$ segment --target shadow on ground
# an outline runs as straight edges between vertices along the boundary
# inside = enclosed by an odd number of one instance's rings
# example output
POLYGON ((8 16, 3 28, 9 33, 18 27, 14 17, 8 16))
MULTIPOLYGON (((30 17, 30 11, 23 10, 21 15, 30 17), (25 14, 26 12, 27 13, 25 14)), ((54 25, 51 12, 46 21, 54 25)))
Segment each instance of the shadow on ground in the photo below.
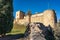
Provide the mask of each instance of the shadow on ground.
POLYGON ((7 35, 3 37, 0 38, 0 40, 15 40, 19 39, 20 40, 20 38, 23 38, 24 36, 24 34, 17 34, 13 35, 7 35))

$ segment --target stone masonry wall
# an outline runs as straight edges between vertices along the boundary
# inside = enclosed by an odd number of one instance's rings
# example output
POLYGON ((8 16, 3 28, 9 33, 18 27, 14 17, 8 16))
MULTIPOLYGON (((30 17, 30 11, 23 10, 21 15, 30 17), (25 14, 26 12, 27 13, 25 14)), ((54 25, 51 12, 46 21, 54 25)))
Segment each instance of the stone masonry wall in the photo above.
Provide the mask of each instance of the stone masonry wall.
MULTIPOLYGON (((39 22, 45 25, 46 27, 51 26, 53 29, 55 27, 56 23, 55 21, 58 20, 54 17, 56 17, 55 12, 52 10, 47 10, 42 13, 37 14, 33 15, 31 15, 31 23, 35 22, 39 22)), ((25 24, 29 23, 29 16, 28 15, 23 17, 25 18, 23 19, 19 19, 18 21, 14 21, 14 23, 17 22, 19 24, 25 24)), ((16 18, 16 20, 17 20, 17 19, 16 18)))

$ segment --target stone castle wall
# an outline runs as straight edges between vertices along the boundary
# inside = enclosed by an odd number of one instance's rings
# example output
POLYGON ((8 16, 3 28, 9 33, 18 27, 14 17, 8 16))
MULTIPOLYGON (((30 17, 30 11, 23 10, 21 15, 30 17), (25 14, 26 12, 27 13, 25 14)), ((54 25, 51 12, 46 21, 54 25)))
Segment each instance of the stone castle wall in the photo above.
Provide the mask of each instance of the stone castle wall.
MULTIPOLYGON (((56 17, 55 12, 56 11, 51 10, 47 10, 42 13, 31 15, 31 23, 35 22, 39 22, 46 26, 46 27, 51 26, 53 28, 54 28, 56 24, 56 20, 58 20, 54 17, 56 17)), ((19 24, 25 24, 29 23, 29 16, 27 15, 26 17, 25 15, 23 19, 21 19, 17 20, 17 18, 14 22, 14 23, 17 22, 19 24)))

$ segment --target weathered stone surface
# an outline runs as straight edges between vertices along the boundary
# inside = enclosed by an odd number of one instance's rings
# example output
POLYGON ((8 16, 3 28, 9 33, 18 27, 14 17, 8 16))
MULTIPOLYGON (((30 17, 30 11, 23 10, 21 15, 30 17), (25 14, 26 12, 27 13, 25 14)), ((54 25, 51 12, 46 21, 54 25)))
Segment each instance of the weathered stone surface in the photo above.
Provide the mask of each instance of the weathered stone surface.
POLYGON ((26 29, 28 30, 25 32, 25 40, 27 40, 29 37, 29 40, 55 40, 53 32, 50 26, 49 27, 45 27, 43 24, 39 23, 34 23, 30 24, 26 27, 30 27, 26 29), (30 29, 30 30, 29 31, 29 29, 30 29))
MULTIPOLYGON (((31 23, 35 22, 39 22, 44 24, 44 25, 48 27, 49 25, 54 29, 55 29, 57 21, 56 14, 54 10, 45 10, 45 11, 41 13, 37 13, 33 15, 28 16, 30 15, 22 16, 23 15, 22 11, 19 12, 18 10, 16 13, 16 20, 14 20, 14 23, 23 24, 31 22, 31 23), (19 18, 22 17, 23 17, 23 19, 19 18), (18 21, 18 19, 19 19, 19 20, 18 21)), ((31 14, 31 13, 30 12, 30 14, 31 14)))

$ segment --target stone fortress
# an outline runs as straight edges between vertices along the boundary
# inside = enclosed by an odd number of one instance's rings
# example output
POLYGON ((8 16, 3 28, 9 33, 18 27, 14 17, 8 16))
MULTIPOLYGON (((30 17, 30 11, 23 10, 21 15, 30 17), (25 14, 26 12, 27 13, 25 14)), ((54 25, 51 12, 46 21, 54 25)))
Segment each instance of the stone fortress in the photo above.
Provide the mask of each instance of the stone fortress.
POLYGON ((25 13, 23 11, 18 11, 16 12, 16 16, 14 21, 14 23, 18 23, 18 24, 27 24, 27 23, 31 22, 31 23, 34 23, 34 22, 39 22, 43 24, 46 26, 50 25, 53 29, 56 26, 56 23, 57 23, 57 18, 56 18, 56 14, 54 10, 45 10, 44 12, 41 13, 36 13, 36 14, 32 15, 29 17, 29 15, 27 15, 25 16, 25 13), (29 19, 30 18, 30 19, 29 19))

